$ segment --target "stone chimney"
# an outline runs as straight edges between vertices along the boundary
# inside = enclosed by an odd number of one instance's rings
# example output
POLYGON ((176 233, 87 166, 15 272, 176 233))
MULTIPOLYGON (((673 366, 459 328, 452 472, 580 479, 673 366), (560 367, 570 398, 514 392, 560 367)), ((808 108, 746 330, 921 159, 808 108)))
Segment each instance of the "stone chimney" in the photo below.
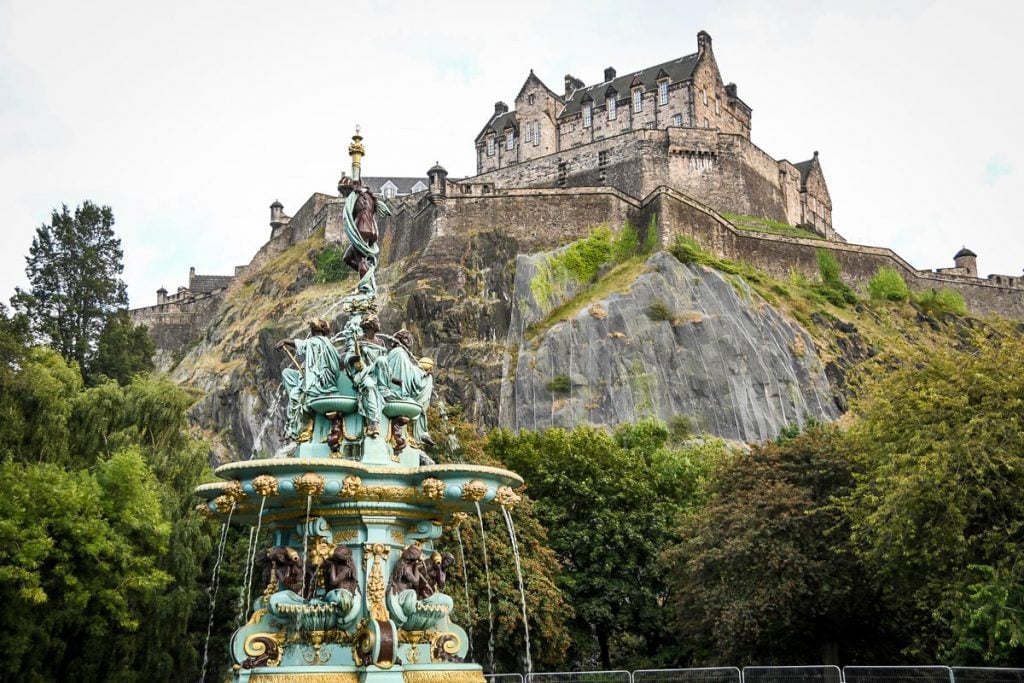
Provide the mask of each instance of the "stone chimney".
POLYGON ((190 291, 192 288, 194 279, 196 274, 195 267, 190 267, 189 273, 188 288, 190 291))
POLYGON ((702 30, 697 35, 698 55, 703 55, 705 52, 712 55, 712 38, 708 33, 702 30))
POLYGON ((162 286, 156 291, 157 297, 157 305, 166 303, 167 299, 167 290, 162 286))
POLYGON ((501 101, 497 101, 494 106, 494 113, 496 116, 505 113, 509 111, 508 105, 501 101))
POLYGON ((964 269, 971 277, 977 277, 977 266, 976 261, 977 255, 969 249, 964 247, 954 255, 954 263, 956 268, 964 269))
POLYGON ((568 99, 572 94, 574 90, 584 87, 584 81, 574 77, 570 74, 565 74, 565 98, 568 99))
POLYGON ((607 82, 614 80, 616 76, 616 70, 612 67, 607 67, 604 71, 604 81, 607 82))
POLYGON ((725 90, 726 94, 730 101, 738 99, 737 91, 737 87, 735 83, 730 83, 725 86, 725 90))

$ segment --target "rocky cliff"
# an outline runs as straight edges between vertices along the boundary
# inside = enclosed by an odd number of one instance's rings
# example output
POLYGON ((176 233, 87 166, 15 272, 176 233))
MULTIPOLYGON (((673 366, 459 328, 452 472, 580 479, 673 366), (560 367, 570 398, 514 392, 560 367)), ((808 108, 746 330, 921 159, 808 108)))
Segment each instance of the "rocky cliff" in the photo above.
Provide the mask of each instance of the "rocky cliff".
MULTIPOLYGON (((839 310, 822 302, 801 300, 785 283, 769 283, 753 275, 724 274, 703 265, 682 263, 666 251, 604 269, 593 282, 569 284, 541 302, 534 286, 538 268, 551 254, 529 254, 515 238, 497 230, 457 236, 434 236, 387 263, 378 276, 383 292, 381 320, 386 333, 406 326, 418 344, 414 351, 436 360, 436 395, 442 404, 459 407, 465 417, 484 428, 534 429, 590 423, 610 426, 642 417, 685 415, 698 430, 727 438, 749 441, 772 438, 788 423, 837 418, 845 407, 847 371, 873 357, 882 346, 950 341, 944 325, 908 308, 839 310)), ((282 445, 283 400, 279 373, 292 362, 272 346, 279 339, 304 335, 308 318, 326 317, 340 330, 340 296, 352 287, 354 279, 328 285, 315 282, 317 256, 327 247, 322 235, 315 234, 236 279, 205 333, 171 372, 175 379, 197 391, 191 419, 217 443, 215 461, 272 453, 282 445)))

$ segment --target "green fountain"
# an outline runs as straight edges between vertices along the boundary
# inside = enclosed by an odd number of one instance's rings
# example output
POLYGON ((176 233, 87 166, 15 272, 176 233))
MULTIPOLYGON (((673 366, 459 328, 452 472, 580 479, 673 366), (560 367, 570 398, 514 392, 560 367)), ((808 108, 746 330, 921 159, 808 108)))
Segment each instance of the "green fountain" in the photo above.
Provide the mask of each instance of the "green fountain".
POLYGON ((454 555, 440 550, 443 533, 482 509, 511 509, 520 499, 514 489, 524 483, 516 473, 492 467, 434 463, 423 449, 433 444, 425 417, 433 386, 433 361, 413 355, 409 333, 381 334, 377 316, 378 216, 390 213, 387 206, 360 183, 361 159, 365 152, 358 126, 351 145, 352 173, 339 181, 348 247, 344 260, 361 275, 356 289, 343 298, 344 324, 335 336, 327 320, 312 320, 307 338, 280 341, 277 346, 294 364, 282 373, 288 395, 287 430, 293 446, 286 455, 223 464, 215 473, 225 481, 199 486, 195 492, 205 500, 197 509, 228 524, 245 525, 273 536, 270 548, 252 547, 247 568, 246 622, 231 638, 232 680, 238 683, 483 683, 482 667, 464 661, 470 644, 464 630, 453 622, 452 599, 444 591, 454 555))

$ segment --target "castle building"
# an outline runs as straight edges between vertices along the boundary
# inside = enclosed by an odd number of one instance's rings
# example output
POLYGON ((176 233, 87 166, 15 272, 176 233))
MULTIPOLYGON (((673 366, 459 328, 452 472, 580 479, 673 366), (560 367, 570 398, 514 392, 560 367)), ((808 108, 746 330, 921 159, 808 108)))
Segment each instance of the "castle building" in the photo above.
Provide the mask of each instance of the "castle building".
POLYGON ((531 69, 515 100, 515 110, 497 101, 492 115, 475 139, 478 176, 470 180, 494 188, 611 185, 635 197, 644 197, 660 185, 671 187, 721 212, 749 215, 808 228, 826 239, 842 240, 832 229, 832 204, 816 151, 811 159, 796 163, 774 159, 751 143, 751 107, 738 97, 736 84, 723 82, 713 51, 711 35, 701 30, 697 35, 697 52, 673 60, 622 75, 609 66, 598 84, 588 86, 572 75, 566 75, 564 92, 560 95, 549 89, 531 69))

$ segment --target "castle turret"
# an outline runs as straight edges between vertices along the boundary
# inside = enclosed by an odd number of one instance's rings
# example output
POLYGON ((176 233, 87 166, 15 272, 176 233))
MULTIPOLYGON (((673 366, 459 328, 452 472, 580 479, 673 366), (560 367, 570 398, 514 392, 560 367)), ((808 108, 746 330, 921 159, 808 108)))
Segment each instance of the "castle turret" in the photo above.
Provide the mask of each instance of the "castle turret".
POLYGON ((583 88, 585 84, 582 80, 575 77, 570 74, 565 74, 565 98, 568 99, 576 89, 583 88))
POLYGON ((954 257, 954 263, 956 268, 965 270, 967 274, 973 277, 977 277, 977 266, 976 261, 977 255, 972 251, 964 247, 956 253, 954 257))
POLYGON ((270 226, 275 230, 285 223, 284 218, 283 205, 276 199, 270 206, 271 215, 270 226))
POLYGON ((435 162, 435 165, 429 169, 427 173, 428 177, 429 191, 429 195, 436 196, 445 197, 447 192, 447 177, 448 173, 446 169, 439 164, 439 162, 435 162))
POLYGON ((166 303, 167 299, 167 290, 162 286, 156 291, 157 297, 157 305, 166 303))

